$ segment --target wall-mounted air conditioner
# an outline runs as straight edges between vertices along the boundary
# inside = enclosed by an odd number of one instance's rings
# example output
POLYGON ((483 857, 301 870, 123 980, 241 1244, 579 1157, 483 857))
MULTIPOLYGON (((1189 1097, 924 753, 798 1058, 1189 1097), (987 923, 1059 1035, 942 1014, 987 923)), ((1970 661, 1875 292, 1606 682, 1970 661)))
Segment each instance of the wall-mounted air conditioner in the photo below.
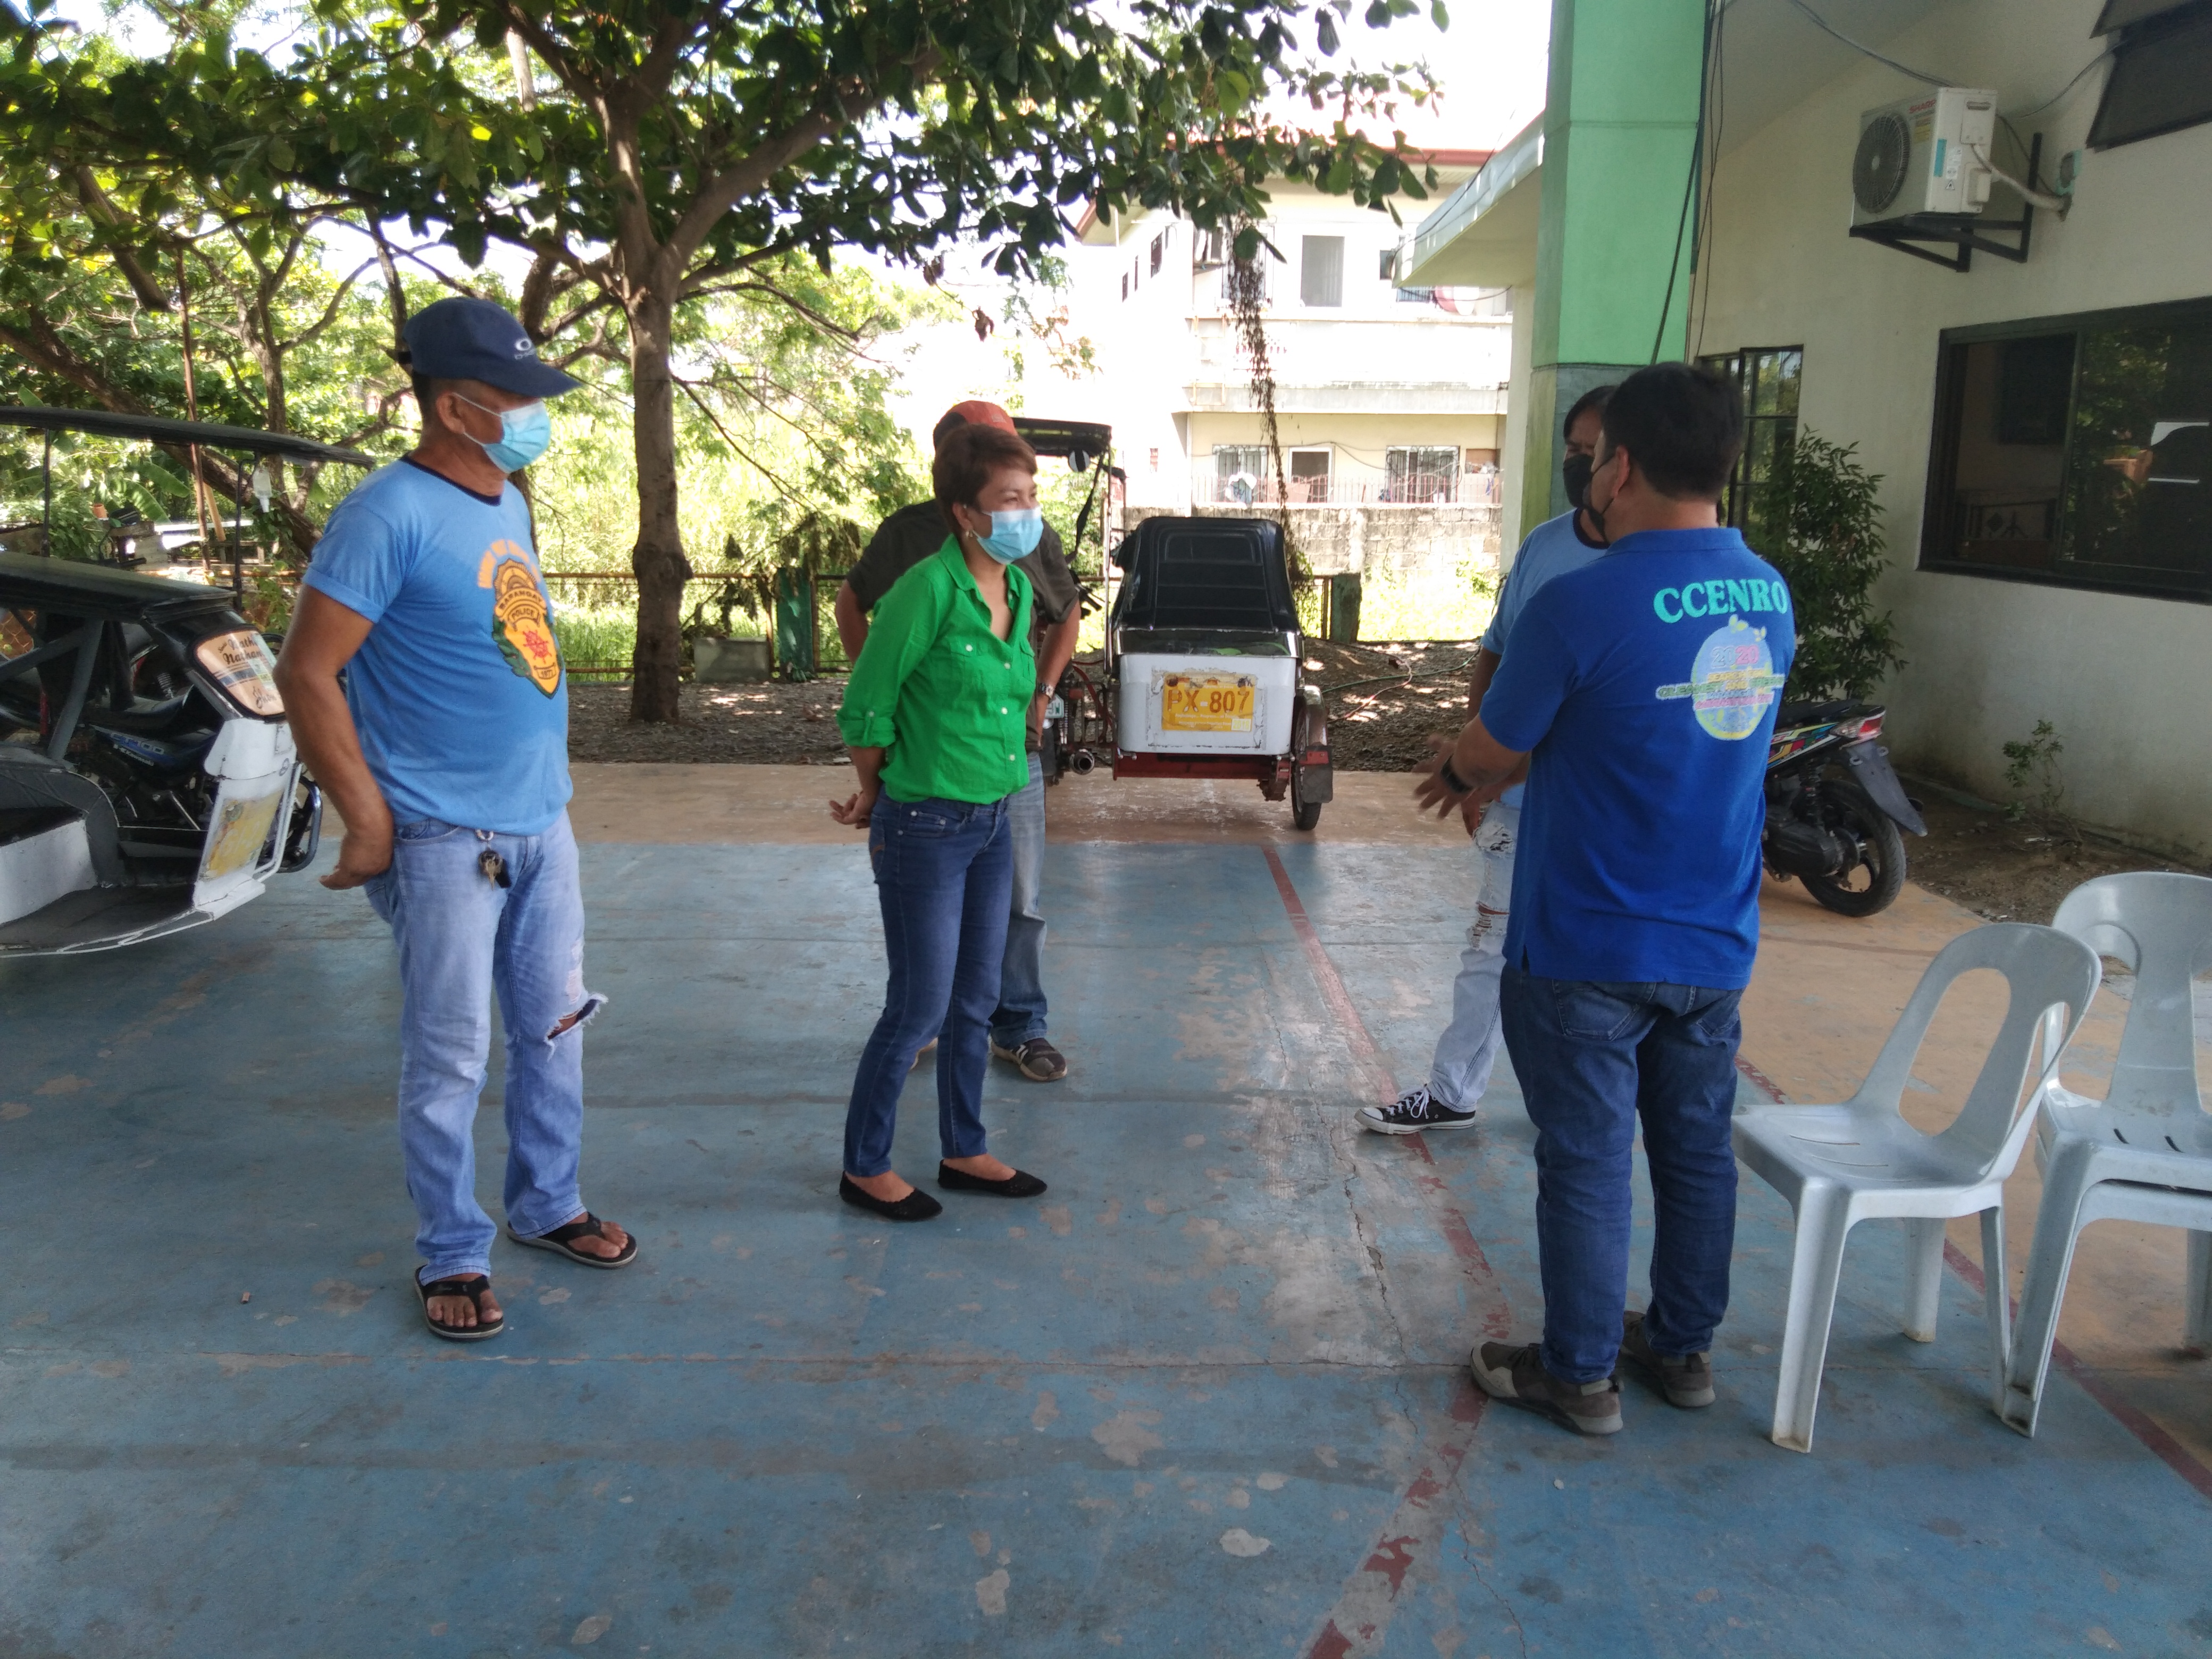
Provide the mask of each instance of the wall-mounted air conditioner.
POLYGON ((1978 215, 1989 201, 1993 179, 1990 167, 1996 115, 1996 94, 1987 89, 1943 88, 1863 112, 1852 168, 1853 227, 1881 224, 1920 215, 1978 215))

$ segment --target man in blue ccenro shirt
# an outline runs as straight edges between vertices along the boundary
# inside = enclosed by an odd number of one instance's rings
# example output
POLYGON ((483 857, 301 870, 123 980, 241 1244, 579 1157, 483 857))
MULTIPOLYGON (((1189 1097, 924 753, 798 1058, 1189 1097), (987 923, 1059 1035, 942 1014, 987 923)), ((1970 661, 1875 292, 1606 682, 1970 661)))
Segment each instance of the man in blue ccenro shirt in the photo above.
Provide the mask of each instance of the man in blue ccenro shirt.
POLYGON ((276 672, 301 752, 347 826, 331 888, 361 887, 395 934, 403 985, 399 1121, 408 1188, 418 1211, 418 1294, 429 1330, 452 1340, 483 1340, 503 1328, 488 1273, 495 1228, 477 1200, 471 1125, 486 1072, 491 995, 498 995, 507 1036, 505 1212, 509 1237, 597 1268, 627 1266, 637 1251, 628 1233, 589 1214, 579 1195, 582 1026, 602 1001, 585 988, 577 849, 568 821, 567 686, 525 501, 508 478, 543 453, 551 432, 544 401, 580 384, 546 363, 514 318, 490 301, 453 297, 424 308, 404 330, 423 435, 410 455, 372 474, 334 510, 315 550, 276 672))
POLYGON ((1703 369, 1668 363, 1630 375, 1607 402, 1588 499, 1613 545, 1604 559, 1553 580, 1530 599, 1481 708, 1416 793, 1444 811, 1495 791, 1529 757, 1528 787, 1501 994, 1504 1038, 1537 1134, 1537 1229, 1547 1312, 1541 1344, 1481 1343, 1469 1358, 1476 1382, 1493 1397, 1535 1408, 1583 1434, 1614 1433, 1622 1423, 1614 1368, 1624 1351, 1681 1407, 1712 1402, 1711 1340, 1726 1309, 1736 1193, 1730 1134, 1740 995, 1750 977, 1757 943, 1764 768, 1777 699, 1795 653, 1790 599, 1778 574, 1718 521, 1716 506, 1742 443, 1742 411, 1733 384, 1703 369), (1640 1116, 1655 1194, 1650 1305, 1624 1315, 1632 1201, 1632 1152, 1640 1116))
MULTIPOLYGON (((1462 807, 1474 859, 1476 914, 1453 986, 1451 1018, 1436 1043, 1429 1078, 1390 1104, 1362 1107, 1355 1118, 1364 1130, 1396 1136, 1471 1127, 1480 1120, 1478 1106, 1491 1076, 1500 1042, 1499 989, 1525 785, 1515 782, 1489 804, 1470 795, 1462 807)), ((1555 577, 1582 568, 1603 556, 1607 544, 1586 507, 1586 498, 1604 405, 1613 387, 1601 385, 1572 404, 1561 426, 1565 448, 1562 471, 1571 509, 1532 530, 1516 556, 1470 675, 1468 715, 1476 716, 1504 655, 1515 624, 1530 597, 1555 577)))

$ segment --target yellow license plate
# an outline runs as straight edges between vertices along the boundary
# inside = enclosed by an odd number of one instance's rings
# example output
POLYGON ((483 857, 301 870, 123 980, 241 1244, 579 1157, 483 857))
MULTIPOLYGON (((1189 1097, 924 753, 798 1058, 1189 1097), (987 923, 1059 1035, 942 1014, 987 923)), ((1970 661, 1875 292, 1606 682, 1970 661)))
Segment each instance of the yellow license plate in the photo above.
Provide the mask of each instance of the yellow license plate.
POLYGON ((1248 732, 1252 730, 1256 694, 1255 683, 1249 676, 1169 675, 1163 683, 1163 730, 1206 732, 1248 732))
POLYGON ((250 864, 264 848, 282 800, 282 790, 253 798, 222 800, 218 806, 216 821, 204 859, 200 879, 210 880, 224 877, 250 864))

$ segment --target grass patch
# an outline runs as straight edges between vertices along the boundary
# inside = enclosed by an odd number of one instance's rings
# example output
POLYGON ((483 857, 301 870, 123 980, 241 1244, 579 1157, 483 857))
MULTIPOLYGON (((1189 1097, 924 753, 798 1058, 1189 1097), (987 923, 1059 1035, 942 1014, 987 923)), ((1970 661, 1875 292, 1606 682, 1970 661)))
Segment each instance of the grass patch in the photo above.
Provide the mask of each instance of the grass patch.
POLYGON ((564 662, 579 667, 630 663, 635 646, 636 627, 635 613, 627 610, 570 608, 556 611, 552 622, 564 662))

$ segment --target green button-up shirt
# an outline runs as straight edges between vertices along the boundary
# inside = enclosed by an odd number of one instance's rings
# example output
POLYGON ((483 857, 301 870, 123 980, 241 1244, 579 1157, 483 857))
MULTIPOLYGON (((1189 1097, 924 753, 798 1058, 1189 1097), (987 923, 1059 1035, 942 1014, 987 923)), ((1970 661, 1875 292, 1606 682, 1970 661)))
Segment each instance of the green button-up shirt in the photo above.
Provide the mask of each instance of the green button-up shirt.
POLYGON ((888 750, 879 779, 884 793, 896 801, 939 799, 978 803, 999 800, 1027 785, 1025 744, 1027 706, 1036 691, 1036 667, 1029 623, 1033 592, 1025 574, 1011 567, 1006 574, 1013 637, 1003 641, 992 632, 990 612, 956 540, 949 536, 939 552, 908 570, 880 600, 837 715, 840 730, 848 745, 888 750))

